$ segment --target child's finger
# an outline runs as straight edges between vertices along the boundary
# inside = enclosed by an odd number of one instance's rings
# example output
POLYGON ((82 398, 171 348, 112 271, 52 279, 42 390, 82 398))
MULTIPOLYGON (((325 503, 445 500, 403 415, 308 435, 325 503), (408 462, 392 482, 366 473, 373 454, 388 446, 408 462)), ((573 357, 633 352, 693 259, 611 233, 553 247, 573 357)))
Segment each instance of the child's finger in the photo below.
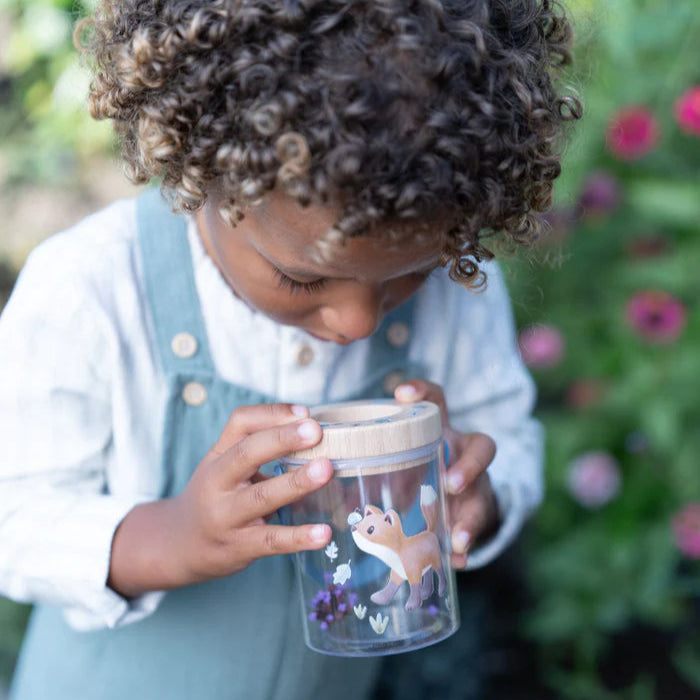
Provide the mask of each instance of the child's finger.
POLYGON ((217 441, 209 452, 220 456, 240 440, 251 433, 281 424, 292 422, 308 417, 309 411, 308 407, 292 404, 276 403, 272 404, 266 404, 243 406, 233 411, 217 441))
POLYGON ((466 560, 469 552, 474 543, 481 537, 495 531, 498 521, 498 508, 493 491, 490 486, 487 475, 481 477, 480 483, 476 485, 470 495, 464 494, 460 496, 461 502, 451 509, 451 518, 452 524, 450 532, 453 568, 463 568, 466 564, 466 560))
POLYGON ((468 552, 483 526, 475 522, 461 521, 454 526, 451 532, 451 545, 452 549, 451 560, 451 564, 454 569, 463 569, 466 565, 468 552))
POLYGON ((402 384, 396 388, 394 394, 397 401, 407 403, 425 400, 430 401, 438 405, 440 410, 442 423, 444 427, 449 426, 449 417, 443 390, 439 385, 420 379, 414 379, 402 384))
POLYGON ((220 475, 218 486, 223 489, 230 489, 245 481, 249 480, 262 465, 275 460, 296 450, 311 447, 321 441, 322 429, 314 419, 306 419, 295 423, 285 423, 254 432, 239 440, 217 459, 216 468, 220 475))
POLYGON ((261 480, 256 480, 248 487, 235 493, 236 501, 235 512, 244 522, 248 522, 252 519, 264 517, 284 506, 318 489, 327 483, 333 477, 333 467, 329 459, 320 458, 312 461, 299 468, 277 476, 261 480))
POLYGON ((459 456, 449 469, 446 477, 447 491, 451 494, 459 494, 470 484, 474 482, 487 468, 494 459, 496 452, 496 445, 493 439, 483 433, 472 433, 461 437, 459 456))
POLYGON ((236 544, 236 554, 245 559, 252 560, 267 556, 282 554, 289 554, 309 550, 317 550, 327 545, 331 537, 331 527, 326 524, 316 524, 299 526, 263 525, 248 527, 240 531, 236 544))

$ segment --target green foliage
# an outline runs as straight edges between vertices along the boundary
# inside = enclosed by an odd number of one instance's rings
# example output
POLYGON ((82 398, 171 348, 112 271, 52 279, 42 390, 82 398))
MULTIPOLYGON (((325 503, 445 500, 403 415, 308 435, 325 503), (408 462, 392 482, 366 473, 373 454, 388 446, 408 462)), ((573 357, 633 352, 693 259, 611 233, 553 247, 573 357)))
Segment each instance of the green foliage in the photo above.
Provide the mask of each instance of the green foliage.
POLYGON ((9 677, 14 665, 16 654, 20 644, 29 611, 28 607, 15 604, 0 597, 0 629, 2 633, 0 637, 0 679, 9 677))
POLYGON ((89 74, 73 44, 72 37, 73 27, 78 18, 89 14, 92 0, 0 0, 0 19, 9 27, 6 44, 1 49, 0 75, 9 85, 8 108, 0 110, 0 155, 7 164, 6 185, 26 181, 55 183, 73 172, 80 158, 109 148, 113 140, 109 124, 92 120, 87 113, 86 102, 89 74))
POLYGON ((700 690, 700 649, 697 636, 685 635, 700 588, 699 562, 685 559, 673 537, 672 518, 686 504, 700 501, 700 406, 696 390, 699 371, 700 320, 694 312, 700 298, 700 136, 684 133, 675 121, 674 103, 687 88, 700 84, 700 72, 688 45, 700 26, 700 14, 692 0, 671 3, 619 0, 610 3, 590 2, 578 15, 579 38, 577 75, 570 77, 584 95, 585 118, 568 146, 556 208, 565 224, 554 226, 527 260, 507 261, 518 325, 549 324, 563 335, 566 350, 560 361, 534 371, 540 390, 539 414, 547 429, 547 495, 529 542, 530 564, 528 573, 536 601, 526 620, 527 633, 538 643, 547 679, 563 698, 657 698, 653 674, 640 671, 636 682, 624 691, 609 691, 599 674, 613 635, 640 623, 655 628, 677 641, 671 653, 678 673, 700 690), (603 451, 618 461, 623 485, 612 501, 597 508, 586 508, 569 492, 571 462, 583 452, 603 451), (684 304, 687 321, 678 340, 650 343, 629 320, 628 301, 648 289, 662 290, 684 304), (618 110, 631 105, 647 108, 658 121, 660 141, 648 155, 629 161, 616 158, 606 146, 606 127, 618 110), (584 189, 602 173, 617 187, 617 194, 600 209, 580 207, 584 189), (593 393, 577 400, 572 389, 582 379, 593 393))

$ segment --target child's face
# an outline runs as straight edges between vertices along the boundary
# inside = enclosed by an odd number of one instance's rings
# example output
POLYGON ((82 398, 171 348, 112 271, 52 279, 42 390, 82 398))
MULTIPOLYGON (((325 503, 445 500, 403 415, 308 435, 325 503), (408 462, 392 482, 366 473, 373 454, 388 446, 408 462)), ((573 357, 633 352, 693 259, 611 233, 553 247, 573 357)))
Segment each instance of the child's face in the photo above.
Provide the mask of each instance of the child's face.
MULTIPOLYGON (((384 315, 414 293, 438 264, 446 222, 436 224, 433 236, 425 236, 417 243, 409 238, 390 248, 391 242, 376 236, 362 236, 334 246, 330 255, 320 258, 317 243, 336 221, 338 209, 330 206, 311 206, 303 208, 290 197, 274 191, 266 197, 263 203, 245 210, 245 218, 234 228, 227 225, 217 212, 215 205, 207 203, 196 215, 197 224, 205 247, 234 293, 252 308, 283 324, 299 327, 318 338, 343 344, 368 336, 376 330, 384 315)), ((394 228, 407 232, 416 224, 403 223, 394 228)))

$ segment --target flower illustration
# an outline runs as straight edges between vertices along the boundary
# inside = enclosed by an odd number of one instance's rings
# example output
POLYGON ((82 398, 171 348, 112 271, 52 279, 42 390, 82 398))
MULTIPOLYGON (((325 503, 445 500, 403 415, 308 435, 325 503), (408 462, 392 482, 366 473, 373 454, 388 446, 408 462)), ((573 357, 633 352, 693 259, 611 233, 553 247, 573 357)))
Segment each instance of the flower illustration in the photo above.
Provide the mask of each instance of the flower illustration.
POLYGON ((679 549, 686 557, 694 559, 700 559, 700 503, 689 503, 675 514, 672 519, 672 526, 675 542, 679 549))
POLYGON ((333 583, 337 585, 342 585, 351 578, 350 559, 347 564, 342 564, 337 567, 335 572, 333 576, 333 583))
POLYGON ((607 126, 606 139, 607 147, 614 156, 622 160, 634 160, 642 157, 654 149, 659 139, 659 131, 656 119, 650 110, 642 106, 630 106, 620 110, 612 117, 607 126))
POLYGON ((353 607, 354 612, 358 619, 362 620, 365 616, 367 611, 367 607, 362 605, 363 604, 358 604, 353 607))
POLYGON ((565 345, 564 339, 560 331, 553 326, 544 324, 537 324, 524 328, 519 335, 518 342, 520 353, 525 364, 533 368, 546 368, 554 366, 562 359, 565 345))
POLYGON ((573 498, 582 505, 588 508, 599 508, 612 500, 620 490, 621 478, 618 462, 611 454, 603 451, 591 451, 582 454, 572 461, 568 468, 567 483, 568 491, 573 498))
POLYGON ((628 302, 626 306, 626 314, 627 322, 640 337, 648 342, 659 343, 669 343, 674 341, 681 335, 686 323, 686 311, 684 305, 670 294, 661 290, 647 290, 634 295, 628 302))
POLYGON ((320 589, 310 602, 310 612, 306 615, 309 621, 317 621, 321 629, 326 630, 334 621, 339 620, 349 614, 349 607, 355 604, 356 598, 356 594, 348 594, 342 587, 329 583, 327 589, 320 589))
POLYGON ((688 133, 700 136, 700 84, 687 89, 675 103, 675 116, 682 130, 688 133))
POLYGON ((379 635, 383 634, 385 631, 389 620, 388 616, 382 617, 381 613, 378 613, 376 617, 377 618, 370 616, 369 621, 372 628, 375 633, 379 635))
POLYGON ((325 549, 325 553, 332 562, 338 555, 338 548, 335 541, 331 541, 331 542, 325 549))

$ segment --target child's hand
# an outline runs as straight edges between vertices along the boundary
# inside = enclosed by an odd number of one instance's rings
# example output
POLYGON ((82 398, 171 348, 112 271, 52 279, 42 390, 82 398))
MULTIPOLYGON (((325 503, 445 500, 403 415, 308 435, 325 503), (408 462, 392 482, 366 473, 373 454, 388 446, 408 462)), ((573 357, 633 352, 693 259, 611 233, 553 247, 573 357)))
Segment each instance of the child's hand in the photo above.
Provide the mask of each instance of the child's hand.
POLYGON ((135 595, 146 591, 177 587, 239 572, 257 559, 265 556, 323 548, 332 535, 328 525, 283 526, 266 524, 266 519, 282 507, 325 485, 332 478, 333 470, 329 459, 317 459, 296 470, 274 477, 265 477, 258 472, 260 466, 295 450, 316 445, 323 435, 318 422, 308 418, 308 409, 282 404, 241 407, 233 412, 219 439, 196 469, 184 491, 176 497, 138 506, 131 511, 117 529, 113 542, 109 585, 124 595, 135 595))
POLYGON ((443 435, 448 444, 451 463, 447 473, 447 483, 449 518, 451 526, 452 554, 452 566, 456 569, 465 568, 468 550, 478 538, 488 534, 496 528, 498 519, 498 508, 486 470, 495 456, 496 448, 494 441, 486 435, 479 433, 461 433, 451 428, 443 391, 440 386, 423 380, 412 380, 396 388, 395 399, 400 402, 431 401, 439 406, 442 415, 443 435))

